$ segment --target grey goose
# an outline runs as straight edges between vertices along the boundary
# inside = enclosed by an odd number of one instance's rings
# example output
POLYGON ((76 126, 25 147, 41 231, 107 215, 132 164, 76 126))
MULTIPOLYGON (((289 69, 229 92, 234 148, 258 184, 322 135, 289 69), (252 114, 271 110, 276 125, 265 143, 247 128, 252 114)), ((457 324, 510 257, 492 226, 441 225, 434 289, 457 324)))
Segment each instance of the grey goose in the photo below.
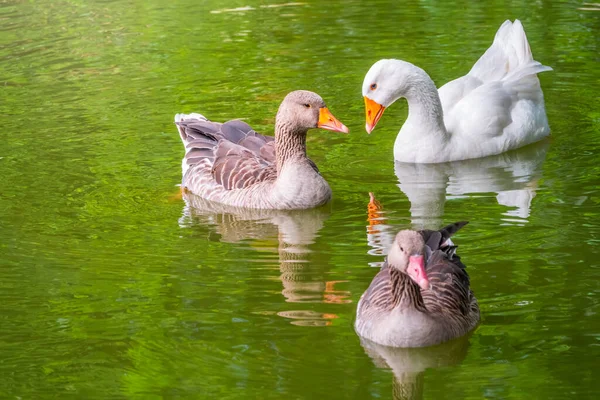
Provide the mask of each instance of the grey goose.
POLYGON ((235 207, 262 209, 307 209, 326 204, 331 199, 331 190, 315 164, 306 156, 306 138, 308 129, 319 128, 346 133, 349 129, 331 114, 320 96, 313 92, 300 90, 289 93, 281 103, 276 118, 274 137, 259 134, 243 121, 234 120, 223 123, 212 122, 200 114, 176 114, 175 122, 185 147, 185 155, 182 161, 182 189, 209 200, 235 207))
POLYGON ((475 328, 480 319, 478 303, 470 287, 469 277, 450 237, 468 222, 459 222, 448 226, 438 231, 430 230, 415 231, 411 230, 400 231, 396 236, 389 251, 386 261, 358 303, 355 329, 359 336, 379 344, 396 347, 422 347, 434 345, 462 336, 475 328))

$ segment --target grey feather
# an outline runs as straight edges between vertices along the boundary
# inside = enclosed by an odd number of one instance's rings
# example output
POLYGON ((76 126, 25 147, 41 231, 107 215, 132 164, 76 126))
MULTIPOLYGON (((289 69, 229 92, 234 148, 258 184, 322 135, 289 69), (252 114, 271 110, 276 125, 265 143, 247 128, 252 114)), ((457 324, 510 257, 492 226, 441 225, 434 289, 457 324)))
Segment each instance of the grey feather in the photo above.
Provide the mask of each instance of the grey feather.
POLYGON ((254 135, 255 133, 253 129, 246 123, 242 121, 238 120, 233 120, 224 123, 221 127, 221 133, 223 137, 227 140, 237 144, 250 135, 254 135))

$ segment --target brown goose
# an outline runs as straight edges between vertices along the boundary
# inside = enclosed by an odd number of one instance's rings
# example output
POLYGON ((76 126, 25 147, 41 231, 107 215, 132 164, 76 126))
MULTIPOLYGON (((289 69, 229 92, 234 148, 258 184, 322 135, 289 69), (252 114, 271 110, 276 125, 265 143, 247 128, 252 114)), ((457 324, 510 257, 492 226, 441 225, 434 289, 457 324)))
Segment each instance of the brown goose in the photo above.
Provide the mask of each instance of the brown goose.
POLYGON ((206 199, 231 206, 261 209, 307 209, 325 204, 331 197, 331 189, 315 165, 306 155, 306 136, 309 129, 318 128, 347 133, 348 129, 330 113, 321 97, 310 91, 295 91, 288 94, 280 105, 276 118, 274 138, 256 133, 247 123, 237 120, 228 121, 223 124, 209 121, 200 114, 176 114, 175 121, 186 150, 182 163, 182 188, 206 199))
POLYGON ((422 347, 438 344, 463 335, 473 329, 479 321, 480 317, 477 301, 470 289, 469 277, 463 264, 455 253, 456 248, 449 239, 457 231, 468 222, 460 222, 448 226, 438 231, 425 230, 421 231, 404 230, 398 233, 389 251, 386 262, 358 303, 355 329, 360 336, 382 345, 398 347, 422 347))

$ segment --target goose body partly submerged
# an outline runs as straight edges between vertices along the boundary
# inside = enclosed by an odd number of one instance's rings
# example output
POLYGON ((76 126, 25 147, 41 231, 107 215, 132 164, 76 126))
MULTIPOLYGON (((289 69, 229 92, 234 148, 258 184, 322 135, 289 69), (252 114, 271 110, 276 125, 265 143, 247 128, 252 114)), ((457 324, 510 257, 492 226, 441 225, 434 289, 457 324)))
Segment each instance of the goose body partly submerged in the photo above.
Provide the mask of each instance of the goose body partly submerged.
POLYGON ((408 117, 397 136, 394 147, 394 156, 397 161, 416 163, 435 163, 483 157, 497 154, 535 142, 549 135, 550 131, 545 110, 543 94, 536 74, 552 69, 534 60, 521 21, 513 22, 506 20, 497 32, 493 43, 467 74, 444 85, 438 90, 429 75, 422 69, 408 62, 392 59, 380 60, 373 65, 365 77, 362 90, 366 108, 366 130, 371 133, 386 108, 400 98, 406 98, 408 102, 408 117))
POLYGON ((467 223, 463 222, 450 225, 438 231, 425 230, 421 231, 404 230, 398 233, 390 249, 386 262, 359 301, 355 326, 356 331, 360 336, 379 344, 396 347, 423 347, 438 344, 463 335, 475 328, 480 318, 478 303, 470 287, 470 281, 464 265, 455 253, 456 248, 449 239, 459 229, 467 223))
POLYGON ((306 136, 309 129, 318 128, 347 133, 348 129, 330 113, 321 97, 310 91, 294 91, 287 95, 280 106, 276 118, 275 137, 266 136, 256 133, 247 123, 235 119, 222 124, 209 121, 200 114, 176 114, 175 121, 186 151, 182 164, 182 188, 208 200, 236 207, 264 209, 307 209, 325 204, 331 197, 331 189, 314 163, 306 156, 306 136))

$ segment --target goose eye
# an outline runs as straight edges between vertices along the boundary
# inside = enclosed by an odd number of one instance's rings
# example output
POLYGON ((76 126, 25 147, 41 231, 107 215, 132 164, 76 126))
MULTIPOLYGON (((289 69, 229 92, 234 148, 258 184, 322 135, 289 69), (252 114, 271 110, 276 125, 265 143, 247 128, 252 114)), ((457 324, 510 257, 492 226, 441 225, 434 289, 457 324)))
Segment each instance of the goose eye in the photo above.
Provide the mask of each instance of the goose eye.
POLYGON ((307 108, 311 108, 311 105, 307 103, 303 105, 307 108))
POLYGON ((376 90, 377 89, 377 85, 378 84, 374 83, 370 85, 370 89, 372 90, 376 90))
POLYGON ((404 252, 404 250, 402 246, 400 246, 400 251, 404 252))

